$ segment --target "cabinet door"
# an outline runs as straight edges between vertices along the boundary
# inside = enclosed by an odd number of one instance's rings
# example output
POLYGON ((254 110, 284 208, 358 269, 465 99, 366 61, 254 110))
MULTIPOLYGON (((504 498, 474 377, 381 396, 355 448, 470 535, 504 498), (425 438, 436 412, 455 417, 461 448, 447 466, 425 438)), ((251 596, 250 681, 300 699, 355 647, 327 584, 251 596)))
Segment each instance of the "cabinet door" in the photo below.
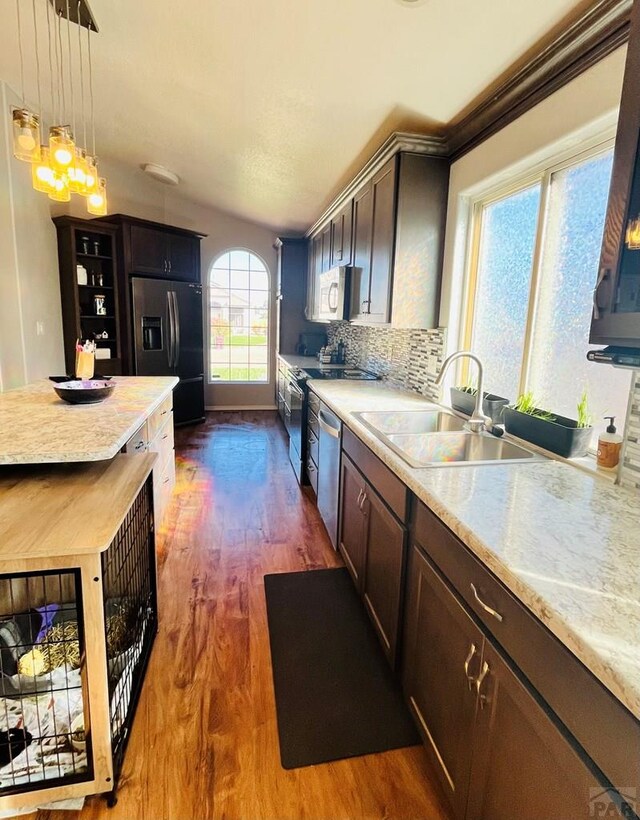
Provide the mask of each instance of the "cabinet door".
POLYGON ((339 535, 339 549, 351 574, 358 591, 362 593, 366 551, 366 519, 361 507, 362 499, 366 490, 366 484, 362 476, 349 459, 343 453, 341 471, 341 495, 339 535))
POLYGON ((310 257, 309 270, 307 282, 307 295, 306 318, 310 320, 314 319, 318 312, 318 305, 316 301, 316 297, 319 292, 318 286, 320 273, 322 272, 322 254, 323 238, 322 234, 318 234, 312 239, 310 247, 310 257))
POLYGON ((371 249, 373 214, 373 197, 372 186, 369 181, 354 197, 353 210, 353 266, 351 276, 351 302, 350 319, 367 319, 370 301, 369 290, 370 281, 371 249))
POLYGON ((131 247, 131 269, 128 273, 151 273, 156 275, 170 277, 168 261, 168 249, 167 234, 159 230, 138 225, 131 225, 130 229, 131 247))
MULTIPOLYGON (((432 566, 418 545, 413 543, 410 553, 409 587, 405 618, 404 668, 403 673, 405 695, 421 729, 427 751, 456 818, 462 818, 465 813, 472 753, 476 704, 476 692, 473 685, 480 665, 484 640, 482 633, 432 566)), ((519 815, 512 813, 511 820, 519 815)))
POLYGON ((372 180, 373 206, 372 245, 368 321, 372 323, 386 323, 390 321, 393 263, 394 256, 396 193, 396 158, 392 158, 372 180))
POLYGON ((200 278, 199 253, 199 240, 192 237, 175 234, 168 234, 168 259, 169 275, 173 278, 179 278, 199 282, 200 278))
POLYGON ((363 509, 367 522, 367 539, 365 559, 364 586, 364 600, 391 666, 395 668, 398 643, 406 535, 406 530, 389 510, 374 489, 366 485, 363 509))
POLYGON ((476 738, 469 794, 467 820, 557 820, 561 818, 578 818, 590 816, 590 799, 603 794, 604 788, 594 777, 570 742, 552 720, 537 698, 512 670, 491 642, 486 641, 482 662, 481 681, 478 685, 480 698, 476 724, 476 738))
POLYGON ((321 272, 325 272, 331 268, 331 223, 324 228, 321 235, 322 239, 322 253, 321 272))
POLYGON ((353 202, 351 201, 331 220, 331 267, 339 266, 350 265, 351 261, 352 228, 353 212, 353 202))

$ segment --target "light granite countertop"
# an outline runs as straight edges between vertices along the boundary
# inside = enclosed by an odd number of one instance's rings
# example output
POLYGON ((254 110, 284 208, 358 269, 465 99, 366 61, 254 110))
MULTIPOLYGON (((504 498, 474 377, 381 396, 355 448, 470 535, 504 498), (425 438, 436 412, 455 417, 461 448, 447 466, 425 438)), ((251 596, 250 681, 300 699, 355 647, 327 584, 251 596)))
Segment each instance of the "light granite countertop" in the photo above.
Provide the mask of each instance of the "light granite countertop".
POLYGON ((412 469, 353 416, 354 412, 369 410, 419 410, 430 403, 415 394, 388 388, 383 382, 312 381, 312 389, 383 462, 418 496, 613 694, 640 720, 640 498, 633 492, 561 461, 546 460, 530 463, 412 469))
POLYGON ((69 404, 60 399, 54 391, 52 381, 44 380, 0 394, 0 464, 22 464, 97 461, 113 458, 136 431, 178 384, 178 379, 173 376, 113 377, 117 386, 111 396, 99 403, 83 405, 69 404))

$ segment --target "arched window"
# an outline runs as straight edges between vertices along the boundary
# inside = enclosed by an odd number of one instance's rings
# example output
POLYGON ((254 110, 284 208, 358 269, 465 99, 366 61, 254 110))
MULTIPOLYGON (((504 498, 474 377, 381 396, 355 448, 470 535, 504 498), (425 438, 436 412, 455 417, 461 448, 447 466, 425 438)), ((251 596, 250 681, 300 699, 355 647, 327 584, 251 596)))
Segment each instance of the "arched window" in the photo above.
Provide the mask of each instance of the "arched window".
POLYGON ((237 249, 224 252, 213 262, 209 277, 210 344, 209 353, 209 382, 242 382, 265 383, 269 381, 269 324, 270 290, 269 273, 264 263, 257 255, 246 250, 237 249))

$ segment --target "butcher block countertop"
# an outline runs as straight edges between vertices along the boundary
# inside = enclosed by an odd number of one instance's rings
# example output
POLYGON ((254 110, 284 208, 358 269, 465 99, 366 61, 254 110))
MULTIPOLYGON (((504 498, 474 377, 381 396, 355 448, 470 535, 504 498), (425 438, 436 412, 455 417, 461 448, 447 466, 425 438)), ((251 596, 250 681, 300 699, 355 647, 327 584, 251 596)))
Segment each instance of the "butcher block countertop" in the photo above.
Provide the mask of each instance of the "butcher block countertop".
POLYGON ((372 410, 419 410, 432 405, 417 394, 388 388, 383 382, 310 381, 311 388, 345 423, 467 546, 633 714, 640 720, 640 504, 636 493, 563 462, 548 460, 525 464, 500 464, 413 469, 354 417, 353 412, 372 410))
POLYGON ((153 468, 157 456, 153 453, 120 455, 111 460, 82 464, 61 464, 42 466, 8 466, 0 470, 0 562, 14 562, 36 558, 53 558, 102 552, 110 545, 134 499, 153 468))
POLYGON ((0 464, 23 464, 98 461, 112 459, 145 421, 171 392, 178 383, 177 376, 136 376, 132 377, 113 377, 116 387, 112 395, 99 403, 84 405, 69 404, 58 397, 50 380, 44 380, 0 394, 0 464))

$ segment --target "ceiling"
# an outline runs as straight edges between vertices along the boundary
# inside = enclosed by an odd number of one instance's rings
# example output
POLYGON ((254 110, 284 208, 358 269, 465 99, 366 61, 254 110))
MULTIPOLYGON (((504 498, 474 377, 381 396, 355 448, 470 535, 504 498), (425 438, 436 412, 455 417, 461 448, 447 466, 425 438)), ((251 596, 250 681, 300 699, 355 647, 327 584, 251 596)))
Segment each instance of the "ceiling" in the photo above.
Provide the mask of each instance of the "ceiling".
MULTIPOLYGON (((308 227, 354 171, 393 130, 432 130, 451 121, 522 54, 577 7, 586 5, 576 0, 430 0, 411 7, 394 0, 197 0, 184 5, 154 0, 89 0, 101 32, 93 40, 98 155, 120 161, 139 174, 139 166, 149 161, 167 166, 181 177, 180 195, 280 230, 301 231, 308 227)), ((14 5, 4 0, 14 22, 0 30, 0 77, 18 90, 20 81, 14 5)), ((28 98, 35 98, 30 14, 23 20, 28 98)))

